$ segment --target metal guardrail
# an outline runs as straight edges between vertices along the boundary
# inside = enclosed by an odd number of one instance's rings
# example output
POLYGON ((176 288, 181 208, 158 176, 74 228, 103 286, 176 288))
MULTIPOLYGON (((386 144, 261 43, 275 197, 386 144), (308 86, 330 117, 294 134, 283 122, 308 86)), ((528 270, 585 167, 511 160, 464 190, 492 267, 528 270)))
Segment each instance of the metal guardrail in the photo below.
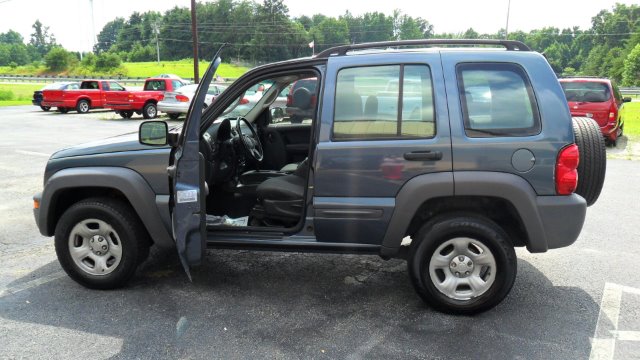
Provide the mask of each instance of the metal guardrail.
MULTIPOLYGON (((137 77, 133 78, 129 77, 111 76, 49 76, 45 75, 41 76, 23 75, 8 75, 0 74, 0 82, 31 83, 45 83, 62 82, 81 81, 87 79, 113 80, 125 85, 142 85, 148 77, 137 77)), ((230 84, 237 79, 227 78, 222 82, 217 82, 215 83, 230 84)), ((194 78, 182 78, 193 83, 194 78)))
POLYGON ((622 87, 621 86, 620 91, 623 96, 626 95, 640 96, 640 87, 622 87))

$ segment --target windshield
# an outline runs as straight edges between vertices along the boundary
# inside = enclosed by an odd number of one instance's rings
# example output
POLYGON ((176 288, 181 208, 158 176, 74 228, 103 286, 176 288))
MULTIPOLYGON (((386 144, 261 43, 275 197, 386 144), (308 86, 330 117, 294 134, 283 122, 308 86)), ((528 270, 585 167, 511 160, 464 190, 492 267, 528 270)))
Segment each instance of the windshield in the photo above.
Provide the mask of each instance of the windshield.
POLYGON ((561 82, 561 85, 564 91, 567 101, 572 102, 605 102, 612 98, 607 84, 599 82, 590 82, 582 81, 578 82, 575 81, 571 82, 561 82))

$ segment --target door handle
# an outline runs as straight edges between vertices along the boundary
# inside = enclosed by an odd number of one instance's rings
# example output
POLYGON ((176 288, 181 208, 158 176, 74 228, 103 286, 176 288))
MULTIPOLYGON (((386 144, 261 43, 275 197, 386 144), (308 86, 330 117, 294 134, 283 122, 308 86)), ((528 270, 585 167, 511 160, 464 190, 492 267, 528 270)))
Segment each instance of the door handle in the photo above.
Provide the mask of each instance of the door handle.
POLYGON ((404 153, 404 159, 410 161, 436 161, 442 159, 443 155, 441 151, 415 151, 411 152, 404 153))

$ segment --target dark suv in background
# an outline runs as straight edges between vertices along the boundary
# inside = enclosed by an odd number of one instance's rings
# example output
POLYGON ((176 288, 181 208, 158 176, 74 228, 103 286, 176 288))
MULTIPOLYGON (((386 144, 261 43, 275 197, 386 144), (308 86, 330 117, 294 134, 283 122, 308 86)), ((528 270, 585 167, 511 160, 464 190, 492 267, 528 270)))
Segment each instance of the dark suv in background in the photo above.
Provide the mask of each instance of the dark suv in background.
POLYGON ((588 117, 594 119, 598 124, 607 143, 616 146, 618 138, 623 134, 624 126, 624 103, 631 101, 631 98, 623 98, 615 82, 606 78, 577 77, 575 78, 563 78, 559 80, 565 93, 572 116, 577 117, 588 117))

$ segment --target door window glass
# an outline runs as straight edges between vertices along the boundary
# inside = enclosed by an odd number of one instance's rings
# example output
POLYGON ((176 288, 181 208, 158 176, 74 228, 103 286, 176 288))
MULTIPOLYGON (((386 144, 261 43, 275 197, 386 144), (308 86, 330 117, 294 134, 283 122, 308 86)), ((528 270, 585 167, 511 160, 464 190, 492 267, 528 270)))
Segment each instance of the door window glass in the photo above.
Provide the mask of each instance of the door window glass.
POLYGON ((435 133, 432 83, 429 66, 424 65, 391 65, 342 69, 338 74, 335 103, 333 133, 334 140, 362 140, 408 138, 426 138, 433 137, 435 133))

